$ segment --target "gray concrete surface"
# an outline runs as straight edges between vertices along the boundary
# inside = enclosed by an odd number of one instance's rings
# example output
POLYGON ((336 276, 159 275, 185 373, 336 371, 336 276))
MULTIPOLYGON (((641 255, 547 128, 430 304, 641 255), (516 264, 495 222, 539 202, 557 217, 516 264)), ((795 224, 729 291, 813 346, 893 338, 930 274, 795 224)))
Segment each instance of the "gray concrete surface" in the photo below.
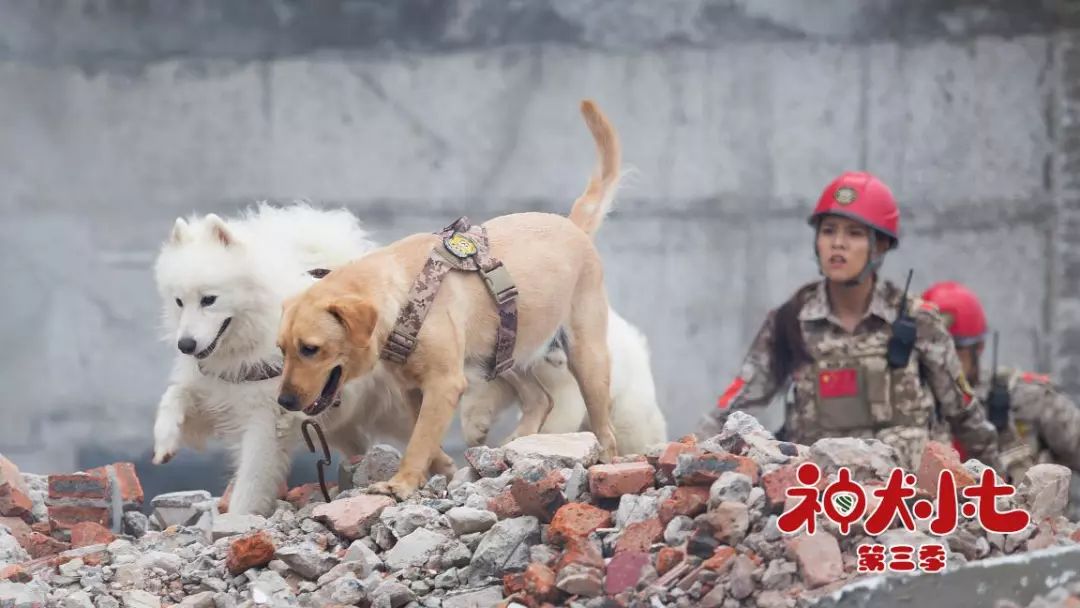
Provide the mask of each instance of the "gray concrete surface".
POLYGON ((964 278, 978 290, 1001 337, 1002 362, 1057 373, 1075 395, 1080 386, 1080 250, 1075 246, 1080 206, 1080 64, 1073 11, 1056 3, 848 1, 807 2, 547 0, 526 3, 485 0, 382 2, 138 2, 4 0, 0 2, 0 291, 0 387, 0 449, 26 470, 48 471, 95 465, 108 458, 134 459, 153 488, 200 482, 181 471, 219 463, 183 454, 167 474, 148 465, 153 414, 173 350, 160 336, 151 264, 175 216, 194 211, 228 213, 255 200, 300 198, 353 208, 384 241, 441 227, 461 213, 479 219, 526 208, 565 212, 592 168, 593 147, 576 108, 581 97, 595 97, 620 130, 631 175, 600 238, 613 305, 650 337, 656 379, 673 438, 687 432, 729 381, 765 312, 815 275, 805 218, 822 186, 841 170, 871 168, 892 186, 903 206, 903 245, 886 262, 885 275, 899 281, 914 267, 916 291, 939 279, 964 278))
POLYGON ((1080 575, 1080 546, 1059 546, 1037 551, 977 561, 946 572, 934 573, 891 574, 865 578, 821 598, 812 604, 817 608, 894 608, 917 606, 934 606, 964 608, 983 608, 995 605, 998 600, 1010 600, 1025 607, 1037 596, 1045 596, 1056 589, 1075 583, 1080 575))

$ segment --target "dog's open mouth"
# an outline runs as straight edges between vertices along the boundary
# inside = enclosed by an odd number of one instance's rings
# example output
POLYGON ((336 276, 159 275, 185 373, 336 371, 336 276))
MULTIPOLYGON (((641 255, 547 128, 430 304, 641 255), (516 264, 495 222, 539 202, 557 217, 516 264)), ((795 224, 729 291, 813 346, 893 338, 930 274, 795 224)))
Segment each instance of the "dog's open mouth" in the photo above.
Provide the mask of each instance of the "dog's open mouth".
POLYGON ((339 365, 332 369, 326 382, 318 399, 303 411, 310 416, 314 416, 320 413, 333 404, 338 404, 338 394, 343 368, 339 365))
POLYGON ((219 341, 231 322, 231 317, 224 319, 214 339, 207 348, 195 354, 196 359, 204 359, 214 352, 219 341))

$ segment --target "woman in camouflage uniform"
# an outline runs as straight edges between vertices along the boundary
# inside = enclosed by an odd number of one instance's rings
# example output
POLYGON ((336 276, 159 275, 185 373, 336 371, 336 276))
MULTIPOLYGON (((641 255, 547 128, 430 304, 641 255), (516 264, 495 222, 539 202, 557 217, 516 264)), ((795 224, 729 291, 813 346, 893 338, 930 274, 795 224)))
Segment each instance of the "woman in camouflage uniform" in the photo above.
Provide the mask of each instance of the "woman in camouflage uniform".
POLYGON ((699 436, 718 434, 729 411, 766 406, 779 391, 789 388, 782 434, 786 440, 809 445, 824 437, 878 438, 896 449, 902 468, 916 470, 929 433, 936 406, 970 453, 998 469, 996 436, 967 384, 951 338, 939 313, 915 298, 906 298, 897 331, 893 331, 906 297, 897 286, 877 275, 886 253, 899 245, 899 214, 892 193, 882 181, 866 172, 846 172, 827 185, 808 221, 815 230, 815 251, 823 279, 802 286, 786 303, 769 312, 742 365, 741 371, 699 425, 699 436))
MULTIPOLYGON (((953 338, 965 375, 976 385, 976 393, 986 409, 987 416, 998 432, 1001 460, 1008 478, 1014 484, 1023 479, 1023 474, 1029 467, 1039 463, 1057 463, 1080 471, 1080 409, 1054 386, 1046 375, 1002 367, 990 373, 980 371, 980 357, 984 350, 987 326, 984 310, 975 294, 960 282, 946 281, 937 283, 925 291, 922 298, 937 305, 953 338)), ((947 443, 951 440, 948 428, 939 424, 934 433, 936 438, 947 443)), ((955 444, 959 451, 964 454, 963 446, 955 444)))

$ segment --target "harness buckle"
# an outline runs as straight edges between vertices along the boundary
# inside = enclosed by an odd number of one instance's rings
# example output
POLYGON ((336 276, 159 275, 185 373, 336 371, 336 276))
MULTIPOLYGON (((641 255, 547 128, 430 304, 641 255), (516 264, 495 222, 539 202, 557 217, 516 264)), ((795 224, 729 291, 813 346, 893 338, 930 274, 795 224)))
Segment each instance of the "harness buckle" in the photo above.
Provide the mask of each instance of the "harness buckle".
POLYGON ((484 279, 485 285, 498 304, 501 305, 517 297, 518 292, 509 272, 500 260, 497 265, 486 271, 481 268, 481 273, 484 279))

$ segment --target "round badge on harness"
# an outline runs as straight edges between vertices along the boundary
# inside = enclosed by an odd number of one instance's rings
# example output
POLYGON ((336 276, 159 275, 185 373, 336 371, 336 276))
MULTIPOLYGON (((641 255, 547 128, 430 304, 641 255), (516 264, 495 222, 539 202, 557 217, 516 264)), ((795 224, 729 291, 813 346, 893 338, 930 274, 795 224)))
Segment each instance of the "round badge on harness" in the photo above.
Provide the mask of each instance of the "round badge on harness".
POLYGON ((469 237, 460 233, 456 233, 444 240, 444 244, 447 250, 458 258, 465 259, 476 254, 478 250, 475 242, 469 237))

